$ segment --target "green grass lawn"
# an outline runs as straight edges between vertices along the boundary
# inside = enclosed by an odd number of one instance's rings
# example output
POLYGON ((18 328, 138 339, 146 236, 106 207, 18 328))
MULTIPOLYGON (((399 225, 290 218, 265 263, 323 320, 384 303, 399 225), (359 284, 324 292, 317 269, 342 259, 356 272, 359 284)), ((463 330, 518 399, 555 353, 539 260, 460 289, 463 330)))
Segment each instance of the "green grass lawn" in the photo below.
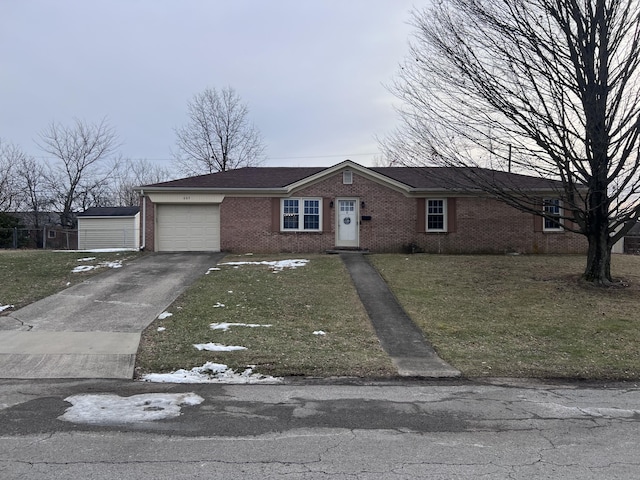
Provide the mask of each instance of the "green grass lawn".
POLYGON ((71 273, 75 266, 82 265, 96 265, 102 262, 108 262, 118 260, 128 261, 142 254, 135 252, 88 253, 44 250, 0 250, 0 305, 13 305, 16 309, 62 290, 91 276, 104 271, 105 268, 98 268, 87 272, 71 273), (77 262, 80 258, 96 257, 93 261, 77 262))
POLYGON ((585 265, 585 258, 581 256, 504 256, 374 255, 369 258, 382 274, 405 309, 434 345, 441 357, 462 371, 465 376, 489 376, 604 379, 640 379, 640 256, 613 256, 613 275, 630 282, 629 288, 598 289, 581 284, 578 280, 585 265))
MULTIPOLYGON (((343 264, 338 256, 306 255, 294 257, 311 260, 307 265, 274 273, 265 265, 220 266, 219 270, 202 277, 168 309, 174 316, 154 322, 144 333, 137 359, 137 373, 159 373, 203 365, 207 361, 225 364, 240 372, 248 365, 255 365, 255 372, 277 376, 357 376, 380 377, 395 375, 391 362, 380 346, 343 264), (247 347, 244 351, 222 352, 197 351, 193 344, 210 343, 247 347), (231 327, 228 331, 212 330, 209 324, 222 322, 267 325, 272 327, 231 327), (167 330, 157 332, 159 325, 167 330), (326 335, 313 335, 322 330, 326 335)), ((227 256, 222 262, 274 260, 293 257, 227 256)))
MULTIPOLYGON (((640 380, 640 256, 613 256, 613 274, 629 283, 627 288, 596 289, 578 282, 586 260, 581 256, 453 256, 418 254, 414 255, 372 255, 368 257, 385 278, 401 303, 444 359, 468 376, 606 379, 640 380)), ((311 260, 306 266, 274 273, 264 265, 223 266, 202 277, 168 309, 174 316, 156 321, 144 332, 137 363, 137 373, 163 372, 194 367, 211 360, 238 369, 254 364, 257 372, 278 376, 343 376, 386 377, 396 375, 391 362, 383 352, 343 265, 338 256, 308 255, 295 257, 311 260), (209 342, 247 347, 247 350, 231 352, 197 351, 192 345, 209 342), (227 332, 210 329, 209 324, 218 322, 268 324, 272 327, 231 327, 227 332), (327 335, 314 335, 313 331, 324 331, 327 335)), ((13 304, 18 308, 104 270, 72 274, 74 266, 137 257, 138 252, 86 254, 88 253, 39 251, 0 251, 0 305, 13 304), (78 258, 97 257, 91 262, 78 262, 78 258)), ((253 257, 227 256, 222 262, 270 260, 295 258, 290 256, 253 257)))

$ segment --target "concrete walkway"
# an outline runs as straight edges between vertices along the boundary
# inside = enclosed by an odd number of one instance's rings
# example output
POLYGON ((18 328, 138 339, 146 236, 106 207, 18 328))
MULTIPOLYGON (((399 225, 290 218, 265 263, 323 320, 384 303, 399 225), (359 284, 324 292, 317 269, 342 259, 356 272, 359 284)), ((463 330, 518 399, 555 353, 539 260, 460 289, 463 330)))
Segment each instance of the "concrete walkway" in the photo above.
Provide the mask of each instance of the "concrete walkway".
POLYGON ((108 271, 0 318, 0 378, 28 379, 37 378, 109 378, 132 379, 134 372, 135 357, 142 331, 194 281, 222 258, 223 254, 205 253, 170 253, 147 255, 118 269, 108 271))
POLYGON ((425 338, 422 332, 413 322, 401 307, 383 279, 368 261, 365 256, 359 253, 342 253, 341 258, 348 270, 362 302, 369 316, 378 337, 384 350, 388 353, 401 376, 430 377, 457 377, 461 373, 438 357, 432 346, 425 338))

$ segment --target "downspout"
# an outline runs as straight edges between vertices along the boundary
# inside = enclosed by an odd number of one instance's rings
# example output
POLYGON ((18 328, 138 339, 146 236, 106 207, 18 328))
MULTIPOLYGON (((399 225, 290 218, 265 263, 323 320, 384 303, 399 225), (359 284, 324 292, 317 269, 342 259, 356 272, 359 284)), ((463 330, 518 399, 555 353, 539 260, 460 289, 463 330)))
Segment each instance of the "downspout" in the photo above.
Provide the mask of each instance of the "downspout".
POLYGON ((140 251, 144 251, 144 250, 146 246, 146 199, 144 195, 144 192, 141 188, 140 193, 140 194, 142 201, 142 243, 140 247, 139 248, 140 251))

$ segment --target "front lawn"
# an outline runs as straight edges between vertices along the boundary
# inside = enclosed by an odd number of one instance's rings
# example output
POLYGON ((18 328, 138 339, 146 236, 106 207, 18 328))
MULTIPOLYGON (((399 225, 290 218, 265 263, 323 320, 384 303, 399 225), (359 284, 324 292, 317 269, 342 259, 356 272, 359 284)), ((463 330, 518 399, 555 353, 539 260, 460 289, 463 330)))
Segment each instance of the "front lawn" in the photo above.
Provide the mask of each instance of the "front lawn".
POLYGON ((370 257, 410 316, 423 330, 442 358, 469 376, 607 379, 640 379, 640 257, 624 255, 613 256, 613 275, 630 282, 629 288, 603 290, 583 285, 577 282, 586 262, 583 256, 446 256, 421 254, 408 256, 392 255, 374 255, 370 257))
POLYGON ((262 257, 228 255, 217 269, 197 280, 168 310, 173 316, 156 321, 144 332, 137 358, 137 374, 166 372, 202 366, 206 362, 222 363, 237 371, 243 371, 247 365, 253 365, 256 372, 276 376, 353 376, 376 377, 393 376, 396 372, 390 360, 381 348, 344 266, 338 256, 315 255, 262 257), (267 265, 223 265, 229 262, 255 262, 280 260, 294 258, 309 260, 307 265, 275 271, 267 265), (210 343, 233 347, 245 347, 247 350, 221 351, 198 350, 193 346, 210 343), (210 328, 212 323, 235 323, 261 326, 229 326, 228 330, 210 328))
POLYGON ((0 250, 0 305, 14 305, 14 310, 62 290, 91 276, 102 271, 107 267, 94 268, 83 272, 73 273, 74 268, 80 266, 98 266, 104 262, 128 261, 142 254, 135 252, 126 252, 92 253, 40 250, 0 250))

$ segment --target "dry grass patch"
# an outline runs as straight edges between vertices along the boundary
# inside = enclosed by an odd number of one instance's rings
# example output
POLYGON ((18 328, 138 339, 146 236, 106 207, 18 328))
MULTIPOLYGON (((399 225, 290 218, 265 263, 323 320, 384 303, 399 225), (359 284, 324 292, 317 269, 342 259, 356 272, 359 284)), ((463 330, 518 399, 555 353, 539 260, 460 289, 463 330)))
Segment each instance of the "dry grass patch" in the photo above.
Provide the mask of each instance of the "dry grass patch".
POLYGON ((72 273, 73 269, 79 265, 96 265, 101 262, 128 261, 138 257, 142 254, 138 252, 115 252, 103 253, 65 252, 45 250, 0 250, 0 305, 12 304, 17 309, 35 301, 58 292, 91 276, 103 272, 105 268, 101 268, 79 273, 72 273), (96 257, 91 261, 77 262, 80 258, 96 257))
POLYGON ((640 318, 640 256, 614 256, 613 273, 631 284, 628 288, 603 290, 583 285, 578 281, 585 264, 583 256, 502 256, 374 255, 371 259, 414 321, 421 327, 440 355, 467 376, 491 376, 604 379, 640 379, 640 318))
MULTIPOLYGON (((311 260, 306 266, 274 272, 264 265, 219 266, 219 270, 202 277, 168 309, 174 316, 153 323, 144 333, 137 359, 137 374, 160 373, 199 366, 208 361, 225 364, 236 370, 242 370, 248 365, 255 365, 254 371, 273 376, 360 376, 375 377, 395 375, 392 364, 381 348, 343 264, 337 256, 306 255, 300 258, 311 260), (211 342, 232 346, 244 346, 248 350, 228 352, 197 351, 192 345, 211 342), (266 328, 231 327, 228 331, 211 330, 210 323, 272 324, 266 328), (313 331, 323 331, 327 335, 314 335, 313 331), (159 332, 158 327, 167 328, 159 332)), ((294 257, 273 256, 267 257, 228 256, 221 262, 277 260, 294 257)))

